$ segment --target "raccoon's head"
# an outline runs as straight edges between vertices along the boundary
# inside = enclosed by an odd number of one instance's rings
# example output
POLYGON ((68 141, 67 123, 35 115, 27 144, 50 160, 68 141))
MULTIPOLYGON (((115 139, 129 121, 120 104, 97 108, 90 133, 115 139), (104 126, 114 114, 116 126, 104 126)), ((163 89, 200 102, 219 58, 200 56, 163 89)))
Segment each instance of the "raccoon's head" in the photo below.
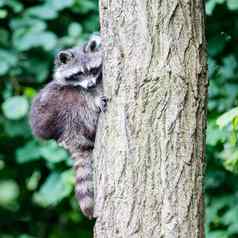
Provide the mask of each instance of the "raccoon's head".
POLYGON ((73 48, 60 51, 56 57, 55 62, 55 69, 54 78, 59 84, 64 85, 79 86, 85 89, 88 89, 96 86, 97 83, 101 80, 102 76, 102 65, 103 59, 101 43, 101 36, 94 34, 85 44, 80 47, 73 48))

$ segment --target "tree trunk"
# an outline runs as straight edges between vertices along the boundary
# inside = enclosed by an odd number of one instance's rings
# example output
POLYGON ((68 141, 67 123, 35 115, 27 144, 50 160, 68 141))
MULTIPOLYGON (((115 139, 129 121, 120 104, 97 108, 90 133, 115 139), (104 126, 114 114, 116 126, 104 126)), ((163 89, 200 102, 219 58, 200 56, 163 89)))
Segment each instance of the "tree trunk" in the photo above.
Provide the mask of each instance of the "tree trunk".
POLYGON ((101 0, 100 4, 101 18, 101 30, 105 50, 104 71, 104 83, 105 95, 109 97, 109 103, 107 112, 101 116, 98 130, 94 155, 96 203, 95 214, 97 218, 95 229, 95 238, 178 238, 204 238, 203 217, 203 183, 206 117, 207 81, 207 66, 206 45, 204 33, 204 9, 203 0, 101 0))

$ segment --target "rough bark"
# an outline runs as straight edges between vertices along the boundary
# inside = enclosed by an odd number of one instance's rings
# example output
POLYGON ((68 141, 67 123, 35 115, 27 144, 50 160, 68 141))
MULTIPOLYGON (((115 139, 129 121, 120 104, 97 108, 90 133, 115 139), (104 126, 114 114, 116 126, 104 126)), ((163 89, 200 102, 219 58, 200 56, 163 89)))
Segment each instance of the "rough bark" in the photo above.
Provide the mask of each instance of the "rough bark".
POLYGON ((97 136, 94 156, 96 203, 95 214, 97 218, 94 234, 96 238, 159 238, 204 238, 203 219, 203 183, 205 132, 206 124, 207 70, 206 45, 204 34, 204 9, 203 0, 101 0, 100 4, 101 20, 101 30, 105 49, 104 72, 104 83, 105 93, 110 99, 107 113, 101 116, 97 136))

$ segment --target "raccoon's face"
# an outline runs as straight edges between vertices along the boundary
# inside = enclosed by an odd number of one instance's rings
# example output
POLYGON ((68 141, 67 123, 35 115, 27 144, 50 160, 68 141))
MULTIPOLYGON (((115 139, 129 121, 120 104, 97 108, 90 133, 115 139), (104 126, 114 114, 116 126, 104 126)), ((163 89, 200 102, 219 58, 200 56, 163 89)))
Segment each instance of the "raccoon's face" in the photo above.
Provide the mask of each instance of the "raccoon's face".
POLYGON ((56 57, 55 64, 55 69, 54 78, 59 84, 64 85, 79 86, 85 89, 88 89, 96 86, 97 83, 101 80, 102 74, 102 63, 103 59, 101 43, 101 39, 99 35, 93 35, 89 40, 89 41, 82 46, 77 48, 68 49, 66 50, 60 51, 56 57))

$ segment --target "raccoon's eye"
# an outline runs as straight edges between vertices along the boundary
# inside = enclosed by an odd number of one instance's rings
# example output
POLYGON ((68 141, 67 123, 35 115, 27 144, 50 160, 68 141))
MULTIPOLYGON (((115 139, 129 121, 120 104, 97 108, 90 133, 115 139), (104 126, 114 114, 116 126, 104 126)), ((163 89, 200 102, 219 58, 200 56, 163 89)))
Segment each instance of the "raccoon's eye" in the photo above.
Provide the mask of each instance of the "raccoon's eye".
POLYGON ((94 75, 98 74, 99 71, 99 67, 94 67, 96 68, 92 68, 90 71, 90 73, 94 75))
POLYGON ((80 71, 75 74, 74 75, 78 77, 82 76, 84 74, 82 73, 84 72, 80 71))
POLYGON ((62 51, 58 54, 58 58, 60 62, 60 63, 65 64, 69 62, 71 59, 72 61, 73 55, 71 52, 66 51, 62 51))

